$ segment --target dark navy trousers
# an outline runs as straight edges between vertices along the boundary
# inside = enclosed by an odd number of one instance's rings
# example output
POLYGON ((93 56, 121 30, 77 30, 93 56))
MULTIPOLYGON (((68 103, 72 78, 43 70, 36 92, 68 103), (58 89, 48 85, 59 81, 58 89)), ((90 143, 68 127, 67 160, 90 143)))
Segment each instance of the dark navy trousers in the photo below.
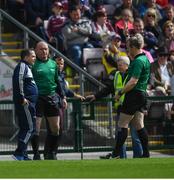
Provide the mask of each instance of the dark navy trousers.
POLYGON ((15 152, 16 155, 24 156, 26 155, 27 147, 29 141, 32 135, 35 133, 36 129, 36 116, 35 103, 30 102, 30 103, 23 106, 24 105, 19 104, 15 104, 15 109, 18 120, 19 131, 18 136, 18 143, 17 148, 15 152))

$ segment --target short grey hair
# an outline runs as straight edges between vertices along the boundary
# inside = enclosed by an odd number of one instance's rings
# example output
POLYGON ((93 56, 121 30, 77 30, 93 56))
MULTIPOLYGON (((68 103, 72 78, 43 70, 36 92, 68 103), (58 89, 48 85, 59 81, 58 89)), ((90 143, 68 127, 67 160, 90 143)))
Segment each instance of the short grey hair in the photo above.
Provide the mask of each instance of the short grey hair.
POLYGON ((139 33, 135 34, 135 35, 130 37, 128 40, 128 44, 130 47, 134 47, 138 49, 139 49, 143 48, 144 44, 144 40, 143 36, 139 33))
POLYGON ((128 56, 119 56, 118 58, 118 62, 121 61, 129 66, 130 62, 130 60, 128 56))

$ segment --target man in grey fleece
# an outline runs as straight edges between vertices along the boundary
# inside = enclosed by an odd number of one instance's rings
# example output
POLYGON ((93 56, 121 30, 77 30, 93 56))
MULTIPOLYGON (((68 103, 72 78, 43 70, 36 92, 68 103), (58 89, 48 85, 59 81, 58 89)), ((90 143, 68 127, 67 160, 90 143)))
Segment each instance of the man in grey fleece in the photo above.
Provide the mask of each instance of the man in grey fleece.
POLYGON ((67 53, 71 60, 75 63, 81 67, 82 67, 83 63, 82 62, 82 56, 83 48, 92 48, 93 46, 88 41, 90 36, 92 32, 91 24, 90 20, 81 18, 81 13, 80 8, 76 6, 72 6, 71 8, 70 6, 68 13, 70 18, 65 25, 62 30, 62 33, 64 37, 64 41, 66 49, 67 49, 67 53))

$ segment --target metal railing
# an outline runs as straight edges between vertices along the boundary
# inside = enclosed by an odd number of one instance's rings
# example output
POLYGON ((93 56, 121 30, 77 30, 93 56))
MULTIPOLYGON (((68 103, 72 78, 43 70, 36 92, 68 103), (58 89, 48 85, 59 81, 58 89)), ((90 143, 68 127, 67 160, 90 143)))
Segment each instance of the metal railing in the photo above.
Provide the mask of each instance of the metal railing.
MULTIPOLYGON (((112 98, 105 98, 91 103, 87 102, 82 102, 77 99, 67 99, 70 107, 65 114, 64 124, 63 135, 60 148, 57 150, 60 152, 79 152, 83 153, 85 151, 102 151, 111 150, 113 143, 114 145, 115 124, 115 120, 111 126, 108 121, 109 117, 109 113, 107 107, 107 103, 115 100, 112 98)), ((165 116, 162 116, 155 119, 150 117, 147 113, 145 120, 145 125, 149 134, 150 149, 155 149, 174 148, 174 130, 173 132, 174 124, 174 119, 169 119, 165 116)), ((8 154, 12 152, 15 148, 16 144, 16 138, 15 136, 18 129, 14 113, 13 102, 0 102, 0 142, 0 154, 8 154)), ((163 103, 163 105, 174 102, 174 96, 166 96, 164 97, 150 97, 148 98, 151 102, 156 103, 163 103)), ((41 146, 40 150, 43 150, 43 146, 46 129, 43 123, 41 130, 41 146)), ((128 149, 131 149, 131 139, 129 134, 126 144, 127 144, 128 149)), ((113 112, 112 115, 114 120, 117 113, 113 112)), ((28 148, 31 150, 31 147, 28 148)))
MULTIPOLYGON (((28 48, 29 46, 29 36, 30 36, 34 39, 38 41, 44 41, 44 40, 34 33, 28 28, 15 19, 7 13, 4 10, 0 9, 0 42, 2 42, 2 38, 1 37, 2 31, 1 26, 2 28, 2 22, 4 17, 9 20, 9 21, 15 25, 21 30, 24 32, 24 48, 28 48)), ((81 68, 75 64, 69 59, 56 49, 52 46, 49 43, 48 45, 50 50, 62 57, 63 57, 66 63, 74 69, 80 74, 81 79, 83 79, 82 75, 83 76, 84 76, 92 82, 97 85, 101 87, 105 87, 104 86, 100 81, 96 80, 96 79, 81 68)), ((79 87, 83 87, 83 84, 80 84, 82 85, 79 87)), ((83 80, 81 80, 81 83, 84 83, 83 82, 83 80)))

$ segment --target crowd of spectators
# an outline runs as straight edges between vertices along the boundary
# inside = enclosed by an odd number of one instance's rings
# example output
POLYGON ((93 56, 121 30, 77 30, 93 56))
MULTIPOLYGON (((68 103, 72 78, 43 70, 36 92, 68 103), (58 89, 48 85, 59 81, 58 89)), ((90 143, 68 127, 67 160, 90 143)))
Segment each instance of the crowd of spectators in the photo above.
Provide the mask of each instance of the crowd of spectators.
MULTIPOLYGON (((19 20, 24 23, 45 40, 49 43, 53 43, 56 39, 56 48, 71 59, 76 64, 83 68, 83 63, 82 58, 83 52, 83 48, 103 48, 104 52, 103 56, 108 60, 108 51, 115 52, 112 58, 109 58, 111 69, 117 69, 116 65, 110 61, 115 61, 120 51, 125 52, 125 56, 128 56, 126 46, 125 46, 127 38, 136 33, 140 33, 144 36, 145 44, 144 49, 150 57, 149 59, 151 63, 158 64, 160 73, 159 73, 161 84, 166 84, 165 80, 168 79, 168 85, 167 94, 170 95, 172 90, 171 84, 174 84, 170 81, 174 73, 174 62, 173 58, 174 50, 174 6, 173 1, 169 0, 162 1, 160 0, 145 0, 141 1, 125 0, 107 0, 109 1, 101 0, 51 0, 7 0, 7 7, 10 13, 19 20), (25 12, 25 21, 21 21, 21 17, 20 13, 21 9, 25 12), (115 9, 111 15, 108 8, 105 8, 109 6, 115 9), (167 61, 161 65, 160 62, 161 57, 167 61), (120 43, 118 47, 113 45, 114 41, 120 43), (167 69, 168 63, 171 64, 170 73, 167 69), (48 21, 46 29, 44 27, 44 21, 48 21), (162 46, 163 52, 158 53, 162 46), (167 78, 163 78, 163 72, 165 77, 167 76, 167 78)), ((154 88, 154 81, 152 78, 149 82, 153 82, 149 87, 154 88)), ((151 78, 155 75, 153 70, 151 78)))

